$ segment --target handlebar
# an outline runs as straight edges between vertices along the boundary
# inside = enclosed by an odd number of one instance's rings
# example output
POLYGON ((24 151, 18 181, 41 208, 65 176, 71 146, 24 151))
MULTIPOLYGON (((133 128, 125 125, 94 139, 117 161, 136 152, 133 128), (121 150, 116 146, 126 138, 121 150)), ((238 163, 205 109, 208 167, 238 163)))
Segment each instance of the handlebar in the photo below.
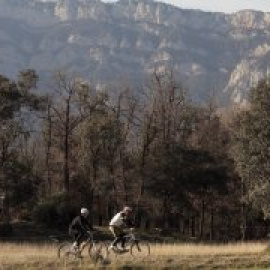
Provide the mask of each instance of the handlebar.
POLYGON ((131 227, 133 228, 129 228, 126 230, 130 233, 134 233, 135 229, 136 228, 131 227))
POLYGON ((98 233, 98 231, 94 230, 92 231, 87 231, 87 234, 91 236, 92 238, 93 236, 94 235, 98 233))
POLYGON ((57 242, 58 244, 59 240, 55 235, 50 235, 49 237, 51 241, 56 242, 57 242))

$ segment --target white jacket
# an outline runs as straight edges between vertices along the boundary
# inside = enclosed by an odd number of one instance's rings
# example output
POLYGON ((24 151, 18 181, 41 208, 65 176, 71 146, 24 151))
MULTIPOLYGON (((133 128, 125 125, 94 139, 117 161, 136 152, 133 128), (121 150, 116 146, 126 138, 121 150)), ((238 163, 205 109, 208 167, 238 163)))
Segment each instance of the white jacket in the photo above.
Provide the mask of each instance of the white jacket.
POLYGON ((116 214, 111 220, 109 224, 109 226, 115 226, 120 227, 124 225, 124 213, 122 212, 120 212, 116 214))

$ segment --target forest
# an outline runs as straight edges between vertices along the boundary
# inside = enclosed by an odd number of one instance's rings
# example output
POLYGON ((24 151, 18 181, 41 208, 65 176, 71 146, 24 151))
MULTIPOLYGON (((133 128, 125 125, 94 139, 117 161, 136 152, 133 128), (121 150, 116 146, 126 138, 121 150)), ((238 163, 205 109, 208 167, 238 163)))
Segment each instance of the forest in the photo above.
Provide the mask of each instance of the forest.
POLYGON ((134 216, 137 226, 142 229, 151 231, 158 230, 165 233, 175 232, 183 239, 196 239, 204 241, 224 241, 264 239, 268 235, 270 207, 269 185, 270 167, 270 80, 266 77, 250 90, 246 104, 234 105, 225 108, 220 106, 217 98, 213 94, 203 105, 193 101, 189 92, 177 79, 171 70, 161 74, 154 72, 139 90, 123 83, 98 87, 78 75, 66 70, 53 73, 48 88, 43 92, 39 87, 40 78, 36 70, 21 70, 16 80, 0 75, 0 195, 1 214, 0 235, 5 234, 4 229, 16 222, 32 222, 53 228, 66 230, 70 221, 82 206, 90 209, 93 225, 106 227, 111 217, 126 204, 134 208, 134 216))

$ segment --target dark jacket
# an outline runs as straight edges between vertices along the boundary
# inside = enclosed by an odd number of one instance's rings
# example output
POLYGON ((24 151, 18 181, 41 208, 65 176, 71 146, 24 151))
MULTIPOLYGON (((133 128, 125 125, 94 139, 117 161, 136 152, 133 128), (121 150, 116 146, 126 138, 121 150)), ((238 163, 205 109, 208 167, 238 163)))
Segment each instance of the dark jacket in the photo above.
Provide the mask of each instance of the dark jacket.
POLYGON ((80 215, 76 217, 72 220, 72 221, 69 227, 69 231, 76 231, 82 233, 87 233, 87 231, 92 230, 92 231, 94 230, 92 225, 91 225, 87 219, 80 215))

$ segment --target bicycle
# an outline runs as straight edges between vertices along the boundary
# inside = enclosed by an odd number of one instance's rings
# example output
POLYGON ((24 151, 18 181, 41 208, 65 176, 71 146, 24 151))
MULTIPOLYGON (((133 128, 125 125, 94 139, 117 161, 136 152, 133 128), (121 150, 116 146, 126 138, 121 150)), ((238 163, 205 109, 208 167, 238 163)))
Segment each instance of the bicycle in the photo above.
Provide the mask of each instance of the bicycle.
POLYGON ((83 251, 87 251, 89 257, 96 263, 99 261, 103 263, 104 263, 108 255, 107 252, 107 247, 102 243, 100 243, 94 240, 93 233, 89 232, 88 231, 87 239, 81 244, 80 248, 74 248, 73 243, 70 241, 66 241, 59 245, 57 251, 58 258, 67 258, 82 259, 83 257, 83 251))
POLYGON ((128 229, 128 233, 123 236, 125 239, 125 250, 123 251, 118 248, 118 247, 113 248, 109 248, 112 247, 112 241, 111 244, 107 245, 107 252, 108 256, 112 253, 116 255, 120 255, 128 253, 134 257, 138 256, 142 257, 146 257, 150 255, 150 246, 148 243, 141 240, 136 236, 134 232, 134 228, 128 229))

